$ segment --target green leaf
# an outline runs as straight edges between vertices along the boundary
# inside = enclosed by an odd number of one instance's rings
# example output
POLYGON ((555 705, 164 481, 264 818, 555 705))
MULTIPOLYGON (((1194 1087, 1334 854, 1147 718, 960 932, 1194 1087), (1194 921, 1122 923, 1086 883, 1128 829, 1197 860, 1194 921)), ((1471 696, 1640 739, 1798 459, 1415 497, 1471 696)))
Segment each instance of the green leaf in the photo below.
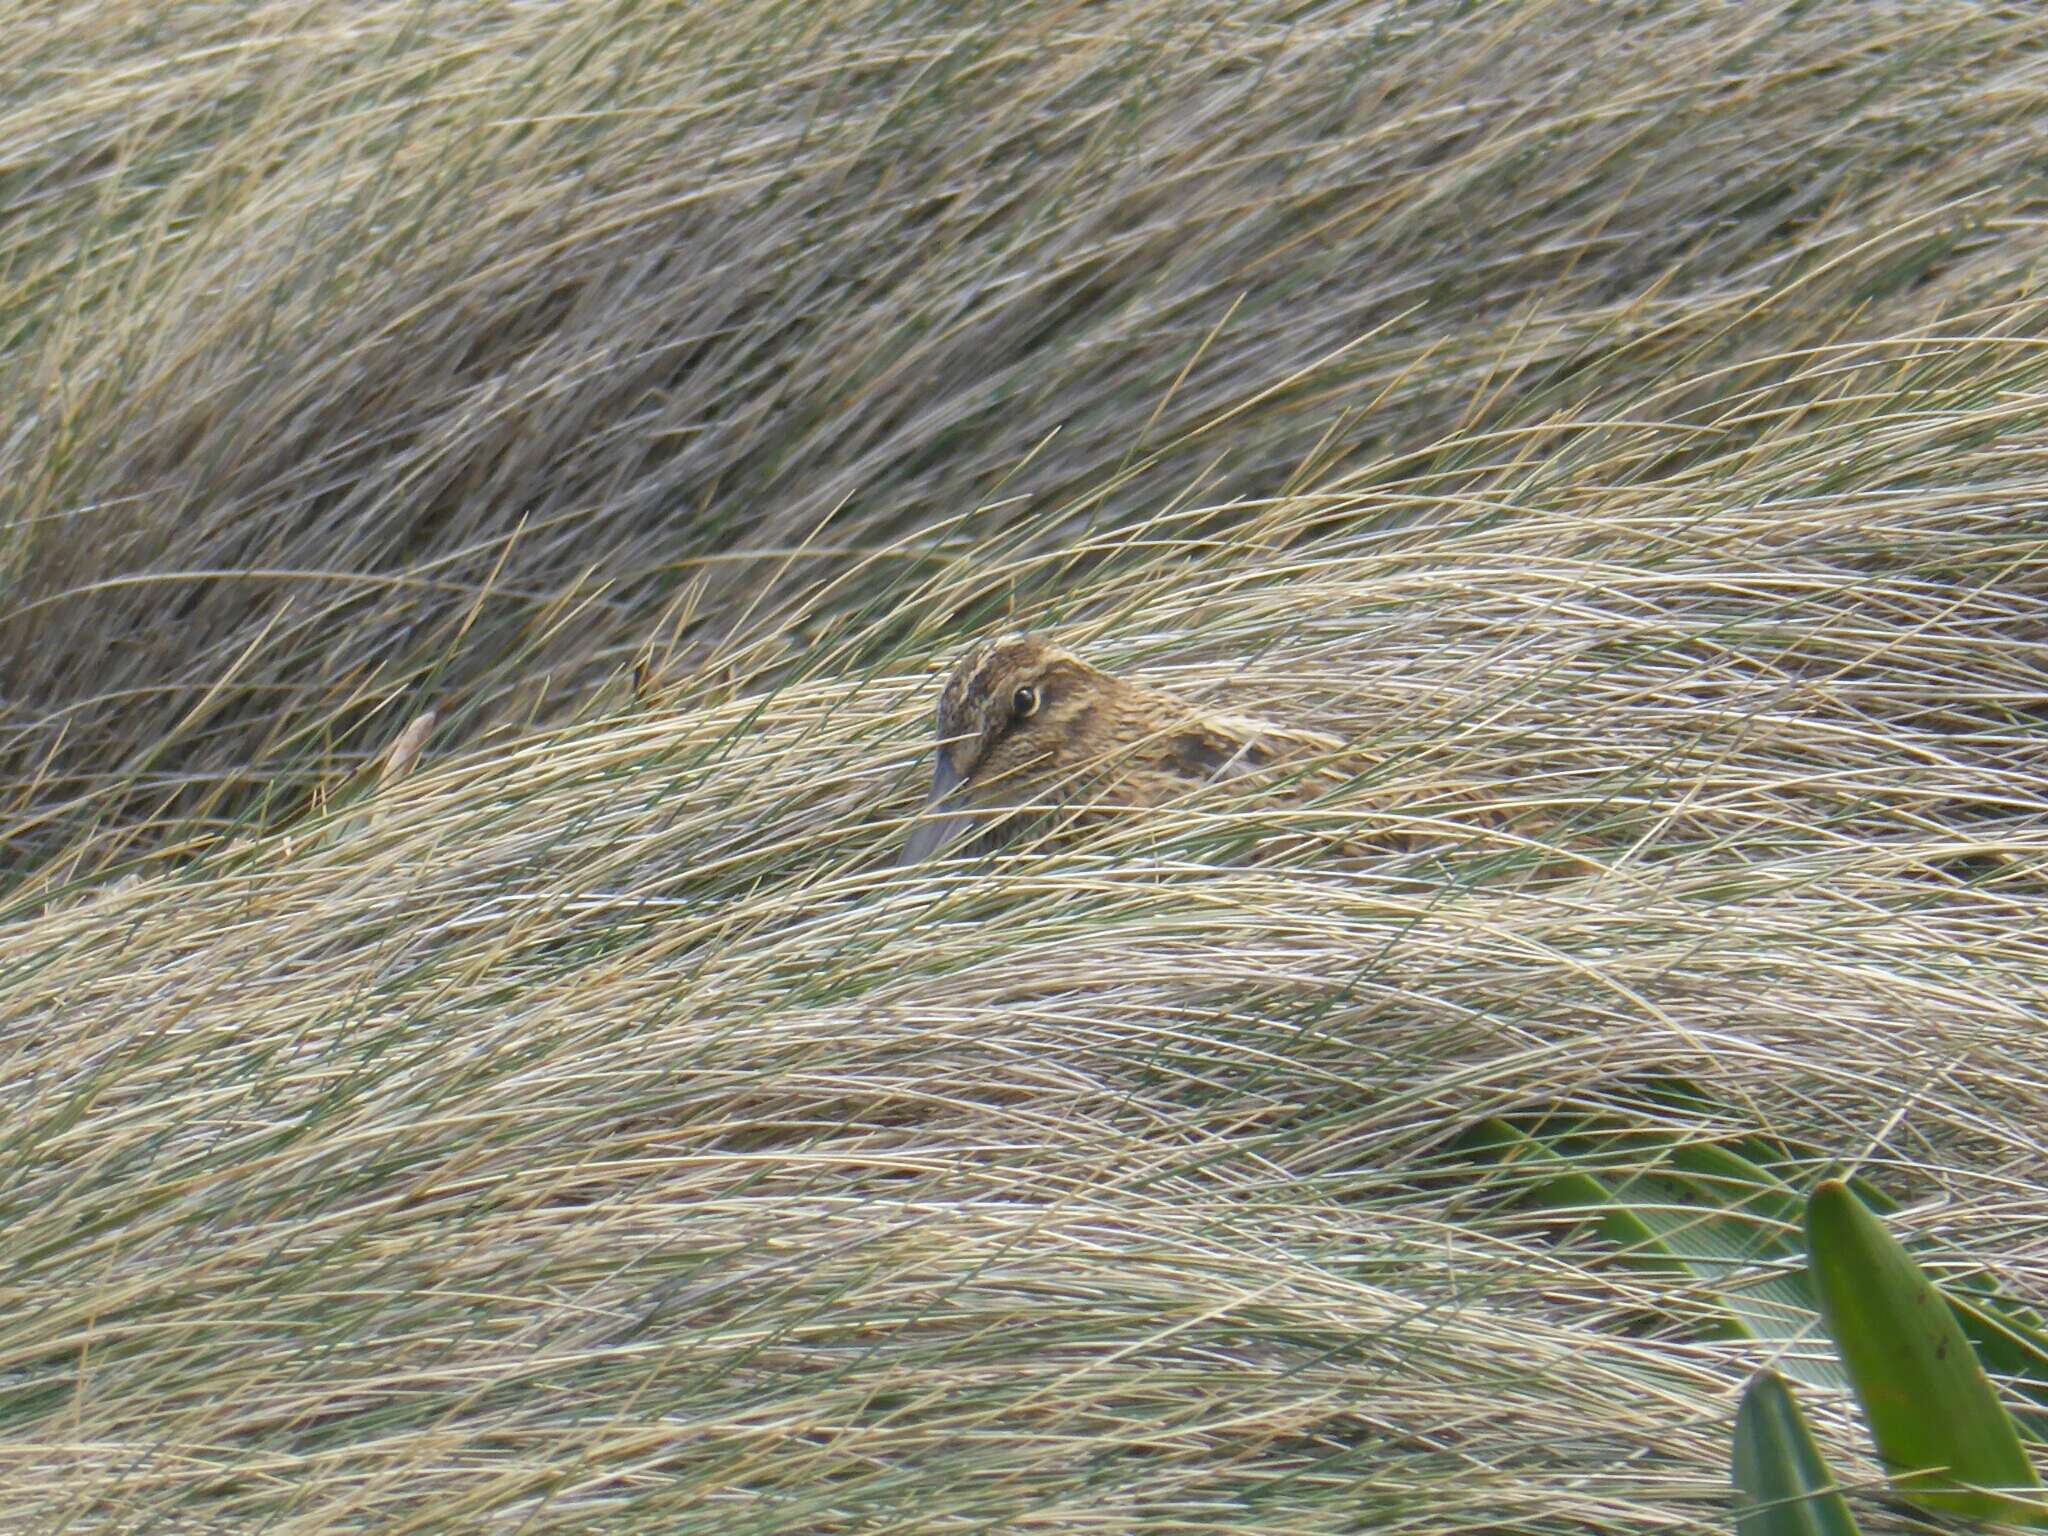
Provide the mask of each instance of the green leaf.
POLYGON ((1593 1221, 1603 1236, 1619 1248, 1624 1258, 1656 1267, 1675 1262, 1661 1244, 1655 1231, 1627 1204, 1617 1201, 1609 1188, 1598 1179, 1582 1171, 1553 1149, 1500 1119, 1482 1121, 1461 1142, 1461 1150, 1509 1165, 1518 1165, 1532 1175, 1525 1197, 1534 1204, 1560 1211, 1580 1211, 1593 1221))
POLYGON ((2013 1415, 2023 1438, 2039 1443, 2048 1442, 2048 1341, 2041 1331, 2022 1319, 2026 1311, 1998 1295, 1982 1282, 1966 1288, 1951 1286, 1947 1298, 1982 1365, 2008 1378, 2010 1386, 2032 1406, 2019 1408, 2013 1415))
MULTIPOLYGON (((1720 1319, 1688 1312, 1685 1320, 1712 1336, 1743 1337, 1786 1348, 1778 1367, 1800 1382, 1845 1387, 1848 1379, 1833 1356, 1810 1356, 1797 1345, 1813 1337, 1818 1308, 1805 1264, 1803 1191, 1828 1160, 1820 1151, 1757 1135, 1725 1135, 1727 1118, 1703 1089, 1678 1078, 1649 1084, 1649 1106, 1668 1116, 1714 1122, 1711 1140, 1681 1126, 1624 1123, 1608 1117, 1550 1112, 1478 1123, 1455 1144, 1458 1154, 1496 1166, 1498 1179, 1519 1184, 1522 1200, 1560 1214, 1582 1212, 1629 1266, 1681 1280, 1691 1297, 1716 1303, 1720 1319)), ((2048 1444, 2048 1333, 2036 1311, 2001 1293, 1982 1275, 1945 1281, 1947 1299, 1983 1367, 2002 1376, 2020 1400, 2013 1415, 2023 1439, 2048 1444)), ((1881 1190, 1852 1177, 1847 1187, 1880 1217, 1898 1208, 1881 1190)))
MULTIPOLYGON (((1659 1132, 1619 1131, 1581 1120, 1562 1133, 1553 1122, 1541 1140, 1498 1118, 1479 1125, 1459 1144, 1463 1153, 1486 1160, 1523 1182, 1523 1200, 1558 1214, 1583 1213, 1626 1265, 1678 1281, 1693 1302, 1685 1320, 1709 1334, 1790 1347, 1811 1335, 1815 1312, 1796 1239, 1802 1204, 1797 1194, 1736 1155, 1659 1132)), ((1840 1386, 1847 1382, 1834 1360, 1786 1355, 1783 1369, 1817 1385, 1840 1386)))
POLYGON ((1758 1372, 1746 1387, 1736 1415, 1733 1456, 1737 1536, 1857 1536, 1857 1526, 1788 1386, 1775 1372, 1758 1372))
POLYGON ((1823 1315, 1897 1491, 1928 1510, 2037 1525, 2048 1524, 2048 1503, 1995 1490, 2038 1491, 2042 1486, 2022 1447, 2015 1426, 1996 1396, 1949 1306, 1886 1228, 1840 1180, 1821 1181, 1807 1203, 1806 1222, 1810 1270, 1823 1315))

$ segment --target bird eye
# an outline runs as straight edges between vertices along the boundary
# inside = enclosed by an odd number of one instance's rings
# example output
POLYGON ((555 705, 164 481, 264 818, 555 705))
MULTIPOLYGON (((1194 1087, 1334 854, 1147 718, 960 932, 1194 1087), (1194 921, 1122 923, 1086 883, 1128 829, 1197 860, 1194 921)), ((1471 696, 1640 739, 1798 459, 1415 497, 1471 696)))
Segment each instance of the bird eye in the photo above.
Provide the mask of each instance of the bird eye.
POLYGON ((1028 686, 1018 688, 1011 701, 1013 715, 1021 719, 1034 713, 1039 705, 1039 694, 1035 688, 1028 686))

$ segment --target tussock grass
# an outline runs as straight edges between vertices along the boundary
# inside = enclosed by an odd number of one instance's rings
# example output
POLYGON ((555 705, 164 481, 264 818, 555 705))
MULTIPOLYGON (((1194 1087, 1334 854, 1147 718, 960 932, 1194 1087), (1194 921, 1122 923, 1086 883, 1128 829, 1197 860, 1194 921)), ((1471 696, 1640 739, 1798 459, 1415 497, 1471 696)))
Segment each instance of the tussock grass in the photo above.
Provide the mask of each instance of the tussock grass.
MULTIPOLYGON (((2042 104, 2033 28, 1977 9, 1504 10, 1135 6, 967 17, 926 8, 74 10, 11 29, 5 349, 7 889, 0 918, 0 1506, 20 1530, 1272 1531, 1718 1529, 1735 1392, 1765 1352, 1694 1326, 1712 1304, 1535 1221, 1446 1150, 1479 1117, 1562 1104, 1698 1131, 1769 1129, 1914 1200, 1912 1230, 2018 1295, 2044 1295, 2048 576, 2040 471, 2048 430, 2027 176, 2042 104), (1369 745, 1384 766, 1307 811, 1218 796, 981 865, 893 866, 920 792, 936 669, 987 624, 1049 626, 1103 665, 1369 745), (1327 836, 1391 814, 1435 839, 1402 859, 1333 858, 1327 836), (1675 1076, 1724 1108, 1692 1123, 1642 1089, 1675 1076), (1492 835, 1474 805, 1525 806, 1530 846, 1492 835)), ((1831 1461, 1873 1476, 1841 1404, 1815 1400, 1831 1461)))
MULTIPOLYGON (((1440 437, 1727 408, 1815 346, 1894 345, 1982 304, 1971 331, 2008 326, 2033 223, 2040 39, 2028 18, 1959 8, 1761 7, 1733 19, 1651 6, 1623 23, 1588 7, 1023 6, 1003 21, 896 4, 553 11, 517 6, 63 7, 9 32, 7 142, 0 376, 14 407, 0 446, 12 603, 0 639, 10 851, 33 864, 85 845, 100 864, 203 825, 293 814, 315 784, 392 739, 406 689, 459 691, 472 721, 526 718, 648 646, 809 634, 942 561, 1009 527, 1050 550, 1188 495, 1201 505, 1275 494, 1311 474, 1392 472, 1440 437)), ((1715 441, 1675 432, 1635 474, 1715 441)))

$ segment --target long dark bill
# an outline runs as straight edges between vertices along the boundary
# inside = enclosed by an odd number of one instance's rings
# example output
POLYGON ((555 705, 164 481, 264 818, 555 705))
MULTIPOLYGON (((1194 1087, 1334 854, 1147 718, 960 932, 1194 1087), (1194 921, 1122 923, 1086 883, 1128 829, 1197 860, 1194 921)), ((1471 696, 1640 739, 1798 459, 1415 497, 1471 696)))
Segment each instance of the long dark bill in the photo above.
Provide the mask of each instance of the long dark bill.
POLYGON ((900 861, 902 865, 920 864, 957 841, 972 826, 973 818, 963 811, 947 809, 958 799, 963 781, 942 749, 937 753, 932 786, 924 813, 906 843, 900 861))

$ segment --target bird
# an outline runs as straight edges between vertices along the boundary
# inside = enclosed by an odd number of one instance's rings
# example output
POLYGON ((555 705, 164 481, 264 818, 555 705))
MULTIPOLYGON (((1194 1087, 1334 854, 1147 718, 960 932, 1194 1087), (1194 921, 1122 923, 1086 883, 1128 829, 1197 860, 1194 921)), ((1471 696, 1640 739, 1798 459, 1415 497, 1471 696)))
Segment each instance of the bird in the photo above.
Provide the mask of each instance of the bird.
MULTIPOLYGON (((1204 710, 1166 689, 1110 675, 1042 635, 1019 631, 985 640, 970 648, 943 686, 936 714, 937 744, 926 807, 903 848, 901 863, 914 866, 944 852, 989 853, 1045 814, 1095 820, 1166 804, 1208 784, 1261 782, 1279 802, 1298 806, 1339 789, 1387 761, 1321 731, 1204 710)), ((1364 839, 1380 852, 1407 851, 1417 838, 1382 826, 1364 839)))

